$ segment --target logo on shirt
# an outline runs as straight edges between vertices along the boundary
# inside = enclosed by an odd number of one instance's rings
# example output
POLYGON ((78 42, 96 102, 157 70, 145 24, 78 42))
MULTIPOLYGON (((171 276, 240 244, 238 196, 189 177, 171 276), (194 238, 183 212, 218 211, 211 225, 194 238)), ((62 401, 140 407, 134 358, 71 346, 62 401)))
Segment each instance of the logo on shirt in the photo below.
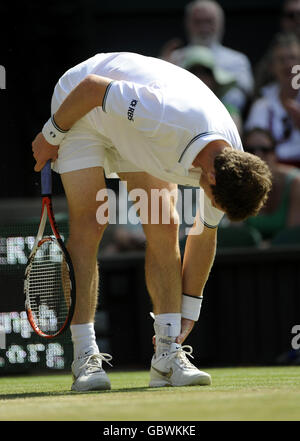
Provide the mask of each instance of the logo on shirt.
POLYGON ((131 102, 127 112, 127 116, 129 121, 134 121, 133 117, 134 115, 135 108, 138 102, 138 100, 133 99, 131 102))

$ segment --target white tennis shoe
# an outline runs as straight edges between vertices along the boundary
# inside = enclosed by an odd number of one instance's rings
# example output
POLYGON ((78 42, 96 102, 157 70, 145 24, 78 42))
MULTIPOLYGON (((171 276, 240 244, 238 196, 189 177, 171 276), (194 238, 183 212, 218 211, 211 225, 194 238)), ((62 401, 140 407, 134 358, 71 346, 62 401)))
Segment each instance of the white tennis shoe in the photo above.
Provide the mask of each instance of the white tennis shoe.
POLYGON ((97 354, 89 355, 85 357, 79 358, 73 361, 72 365, 73 383, 70 390, 77 391, 107 390, 111 389, 111 384, 109 379, 106 373, 102 367, 102 361, 107 362, 111 367, 110 361, 113 357, 111 355, 102 353, 97 354))
POLYGON ((172 343, 169 351, 163 353, 158 356, 154 355, 151 362, 150 379, 149 387, 179 386, 206 385, 211 385, 211 377, 208 373, 201 371, 197 368, 188 360, 187 355, 192 357, 193 348, 187 345, 182 346, 176 343, 172 343))

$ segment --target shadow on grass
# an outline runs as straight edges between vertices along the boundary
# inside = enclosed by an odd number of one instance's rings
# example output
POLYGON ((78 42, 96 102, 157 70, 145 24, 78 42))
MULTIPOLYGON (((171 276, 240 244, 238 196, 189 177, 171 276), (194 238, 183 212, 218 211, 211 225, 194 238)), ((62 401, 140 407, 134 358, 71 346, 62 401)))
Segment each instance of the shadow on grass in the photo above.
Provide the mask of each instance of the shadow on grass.
POLYGON ((64 390, 59 392, 55 391, 51 392, 26 392, 15 394, 0 394, 0 401, 5 400, 23 399, 28 398, 40 397, 71 396, 89 394, 89 395, 98 394, 109 394, 113 393, 134 392, 149 392, 158 391, 162 388, 137 387, 130 388, 123 388, 107 390, 89 391, 84 391, 80 392, 68 390, 64 390))

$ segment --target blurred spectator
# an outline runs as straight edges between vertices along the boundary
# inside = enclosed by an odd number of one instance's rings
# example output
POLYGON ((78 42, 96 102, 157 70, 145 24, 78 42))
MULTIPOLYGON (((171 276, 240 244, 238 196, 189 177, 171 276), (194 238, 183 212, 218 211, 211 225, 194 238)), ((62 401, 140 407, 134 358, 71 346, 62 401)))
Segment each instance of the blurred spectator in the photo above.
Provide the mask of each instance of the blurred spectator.
POLYGON ((300 212, 299 208, 300 192, 300 170, 295 167, 278 163, 276 159, 275 150, 275 141, 270 132, 266 130, 258 128, 254 128, 244 134, 244 149, 249 152, 257 155, 265 161, 269 166, 273 175, 273 186, 266 204, 257 217, 252 217, 245 221, 246 224, 255 228, 260 231, 264 239, 272 239, 277 233, 285 228, 300 225, 300 212))
POLYGON ((209 47, 214 55, 217 66, 229 72, 233 75, 237 82, 238 87, 231 90, 227 97, 227 101, 242 110, 247 102, 247 98, 251 95, 253 88, 253 77, 250 63, 246 55, 222 45, 221 43, 224 33, 225 19, 224 12, 220 5, 214 0, 197 0, 190 3, 186 6, 184 21, 187 35, 188 45, 182 48, 178 47, 183 44, 178 39, 174 39, 166 43, 163 48, 160 57, 180 66, 183 66, 186 49, 191 46, 200 45, 209 47))
POLYGON ((300 64, 300 44, 298 39, 292 34, 278 34, 272 43, 271 48, 272 57, 269 69, 273 71, 274 75, 276 81, 262 88, 261 93, 262 97, 254 101, 250 109, 248 117, 245 125, 246 131, 257 126, 270 131, 276 142, 276 153, 278 160, 298 166, 300 166, 300 95, 299 90, 295 89, 292 82, 293 77, 292 70, 292 66, 300 64))
MULTIPOLYGON (((282 6, 280 17, 280 32, 285 33, 293 33, 300 40, 300 0, 284 0, 282 6)), ((274 76, 273 71, 269 69, 271 56, 270 51, 267 51, 263 56, 261 60, 258 64, 255 69, 255 96, 259 95, 260 89, 267 84, 274 80, 274 76)))
POLYGON ((285 0, 283 5, 281 17, 281 28, 283 32, 290 33, 294 33, 300 40, 300 0, 285 0))
POLYGON ((146 242, 145 237, 143 233, 137 230, 131 229, 126 225, 124 226, 116 225, 112 232, 110 242, 103 249, 101 255, 103 256, 107 256, 130 251, 145 251, 146 242))
POLYGON ((114 177, 114 179, 106 179, 107 187, 113 190, 116 198, 116 205, 113 204, 112 200, 109 200, 111 204, 109 210, 116 213, 116 217, 115 222, 111 222, 108 227, 103 239, 103 243, 99 250, 99 256, 109 256, 120 253, 131 251, 145 251, 146 238, 139 218, 137 218, 137 223, 131 223, 128 214, 135 204, 128 198, 127 188, 126 190, 123 182, 119 180, 117 174, 114 173, 109 176, 114 177), (121 186, 123 191, 120 191, 121 186))
POLYGON ((224 70, 217 67, 212 53, 210 49, 202 46, 194 46, 186 49, 185 58, 183 65, 183 67, 192 73, 205 83, 224 104, 236 124, 240 134, 242 129, 241 116, 239 109, 233 105, 226 102, 226 95, 236 84, 236 80, 231 74, 224 70))

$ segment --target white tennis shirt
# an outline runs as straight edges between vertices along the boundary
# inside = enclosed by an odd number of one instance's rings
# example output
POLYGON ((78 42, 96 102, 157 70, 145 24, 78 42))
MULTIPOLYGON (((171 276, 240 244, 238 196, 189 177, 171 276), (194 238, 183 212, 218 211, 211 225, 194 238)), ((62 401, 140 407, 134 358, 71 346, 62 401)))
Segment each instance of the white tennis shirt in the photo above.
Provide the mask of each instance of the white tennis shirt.
MULTIPOLYGON (((111 171, 118 171, 118 157, 132 164, 134 169, 144 171, 162 180, 188 186, 199 187, 200 174, 191 171, 193 161, 199 152, 212 140, 225 140, 235 149, 242 150, 242 144, 237 128, 223 104, 201 80, 184 69, 162 60, 131 53, 109 53, 107 54, 98 54, 67 71, 59 81, 60 86, 67 94, 90 73, 110 78, 114 80, 108 87, 103 102, 103 106, 93 110, 93 117, 99 132, 110 140, 117 154, 108 155, 108 166, 111 171)), ((212 206, 209 199, 205 196, 204 221, 207 226, 216 227, 224 213, 212 206)))

